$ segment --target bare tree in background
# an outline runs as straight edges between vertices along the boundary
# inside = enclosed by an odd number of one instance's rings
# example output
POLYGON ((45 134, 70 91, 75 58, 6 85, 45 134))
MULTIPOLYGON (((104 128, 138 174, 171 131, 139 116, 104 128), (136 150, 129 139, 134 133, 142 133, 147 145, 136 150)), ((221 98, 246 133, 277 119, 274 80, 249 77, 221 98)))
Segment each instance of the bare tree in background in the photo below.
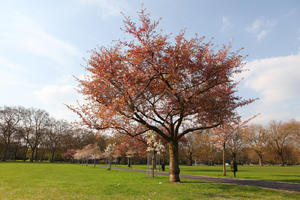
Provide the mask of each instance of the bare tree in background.
POLYGON ((18 108, 9 107, 5 107, 0 109, 0 138, 4 143, 5 145, 4 150, 4 154, 2 159, 4 162, 7 158, 7 155, 11 144, 13 141, 15 135, 18 131, 18 126, 21 118, 20 115, 18 108))
POLYGON ((68 122, 63 120, 58 120, 58 121, 52 118, 48 120, 48 125, 46 133, 46 144, 51 153, 51 157, 49 161, 54 162, 55 154, 60 144, 61 144, 63 135, 67 133, 70 129, 70 126, 68 122))
POLYGON ((33 162, 34 156, 37 150, 37 149, 41 143, 41 141, 45 134, 47 126, 47 123, 49 119, 49 115, 46 111, 38 109, 31 108, 29 109, 23 109, 21 113, 22 119, 22 124, 23 128, 22 130, 22 134, 24 138, 27 142, 31 150, 31 154, 30 161, 33 162))
POLYGON ((267 129, 260 125, 252 125, 244 129, 244 141, 257 155, 259 159, 259 165, 262 166, 263 166, 263 157, 266 151, 267 146, 269 142, 269 135, 267 129))
POLYGON ((297 122, 293 120, 292 121, 285 123, 275 121, 271 121, 269 125, 270 137, 270 144, 279 158, 281 163, 281 166, 285 166, 286 162, 289 146, 291 146, 293 142, 294 137, 297 135, 297 122))

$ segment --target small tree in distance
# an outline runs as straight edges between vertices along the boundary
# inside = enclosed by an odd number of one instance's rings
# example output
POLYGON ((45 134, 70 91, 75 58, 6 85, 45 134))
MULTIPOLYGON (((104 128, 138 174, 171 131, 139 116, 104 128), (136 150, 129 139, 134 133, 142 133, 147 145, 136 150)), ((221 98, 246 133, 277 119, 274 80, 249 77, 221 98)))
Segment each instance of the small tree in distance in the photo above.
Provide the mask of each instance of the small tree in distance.
POLYGON ((210 139, 214 142, 214 143, 216 147, 222 149, 222 160, 223 172, 223 176, 226 176, 225 154, 227 144, 230 143, 232 148, 231 149, 232 154, 234 158, 233 160, 235 160, 236 155, 238 150, 240 150, 235 146, 239 146, 237 144, 237 139, 241 139, 240 134, 240 129, 246 126, 248 122, 258 116, 259 115, 254 115, 254 116, 245 121, 241 121, 239 116, 235 116, 232 120, 228 120, 218 127, 214 128, 213 131, 215 135, 210 139))
POLYGON ((80 84, 80 91, 86 98, 87 104, 68 107, 79 115, 84 123, 90 127, 99 130, 108 130, 132 136, 140 135, 150 130, 168 142, 170 167, 169 173, 171 182, 179 182, 179 162, 178 141, 187 134, 197 131, 216 127, 223 123, 224 119, 231 118, 238 107, 251 103, 254 99, 244 100, 235 95, 238 82, 232 77, 236 74, 242 72, 243 58, 238 52, 230 52, 231 45, 224 46, 217 51, 211 42, 204 42, 204 38, 196 36, 186 40, 184 31, 180 32, 172 41, 169 36, 155 31, 160 21, 152 21, 149 14, 145 13, 145 8, 139 12, 140 26, 127 17, 124 18, 124 31, 133 37, 133 41, 118 41, 110 48, 102 47, 92 50, 86 69, 90 73, 82 80, 78 80, 80 84))
POLYGON ((72 164, 74 160, 74 155, 76 154, 76 150, 74 149, 69 149, 63 154, 63 158, 67 160, 70 160, 71 162, 72 164))
POLYGON ((115 151, 115 144, 110 144, 106 147, 105 152, 105 156, 107 157, 109 165, 108 170, 111 170, 111 163, 114 151, 115 151))
POLYGON ((155 160, 155 156, 156 154, 160 154, 164 151, 164 147, 161 142, 161 140, 159 140, 157 141, 156 137, 157 135, 152 131, 148 131, 147 133, 146 131, 147 141, 147 152, 151 153, 151 160, 152 166, 151 171, 152 169, 152 178, 154 178, 155 160))
POLYGON ((264 155, 266 152, 268 143, 270 143, 270 137, 268 133, 267 129, 260 125, 251 125, 244 130, 244 139, 247 144, 250 148, 250 149, 254 151, 258 157, 259 162, 259 166, 263 167, 264 155))

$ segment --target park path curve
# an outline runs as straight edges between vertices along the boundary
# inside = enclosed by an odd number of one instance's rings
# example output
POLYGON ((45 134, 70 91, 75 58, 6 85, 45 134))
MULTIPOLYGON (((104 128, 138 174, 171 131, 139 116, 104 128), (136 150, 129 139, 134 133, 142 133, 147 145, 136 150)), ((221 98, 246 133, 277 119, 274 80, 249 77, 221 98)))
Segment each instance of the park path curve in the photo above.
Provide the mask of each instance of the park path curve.
MULTIPOLYGON (((225 178, 215 177, 192 175, 181 174, 179 178, 188 179, 199 180, 212 182, 225 183, 235 184, 240 185, 253 186, 266 188, 273 189, 282 190, 300 193, 300 184, 298 183, 293 183, 274 181, 259 180, 243 179, 225 178)), ((149 173, 148 171, 144 170, 135 169, 127 168, 111 167, 114 169, 137 172, 145 173, 149 173)), ((169 174, 164 172, 155 172, 156 175, 167 176, 169 176, 169 174)))

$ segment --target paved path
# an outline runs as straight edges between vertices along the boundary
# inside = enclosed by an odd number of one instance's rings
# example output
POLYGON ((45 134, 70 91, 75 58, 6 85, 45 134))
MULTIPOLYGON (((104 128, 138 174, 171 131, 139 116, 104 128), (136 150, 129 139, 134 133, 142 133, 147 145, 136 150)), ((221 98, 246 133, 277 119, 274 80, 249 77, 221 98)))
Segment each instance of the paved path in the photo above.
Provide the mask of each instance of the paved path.
MULTIPOLYGON (((290 191, 300 193, 300 184, 296 183, 292 183, 273 181, 258 180, 242 179, 227 178, 211 177, 207 176, 189 175, 182 174, 181 173, 180 178, 187 179, 199 180, 206 181, 222 183, 226 183, 242 185, 253 186, 266 188, 283 190, 288 191, 290 191)), ((112 167, 113 169, 117 169, 127 171, 139 172, 144 173, 149 173, 145 170, 133 169, 128 168, 124 168, 112 167)), ((156 175, 169 176, 169 174, 164 172, 155 172, 156 175)), ((105 167, 107 166, 102 166, 105 167)))

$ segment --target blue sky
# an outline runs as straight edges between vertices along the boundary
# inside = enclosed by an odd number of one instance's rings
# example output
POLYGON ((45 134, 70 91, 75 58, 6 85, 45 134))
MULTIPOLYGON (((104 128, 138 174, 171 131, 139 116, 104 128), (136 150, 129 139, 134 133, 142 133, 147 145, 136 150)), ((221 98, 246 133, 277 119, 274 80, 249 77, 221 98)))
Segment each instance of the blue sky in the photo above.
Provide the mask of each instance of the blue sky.
POLYGON ((239 94, 244 97, 259 97, 260 100, 240 110, 241 115, 245 118, 257 113, 262 114, 253 121, 259 123, 267 123, 272 119, 285 121, 293 118, 300 121, 300 1, 294 0, 284 1, 278 0, 252 1, 204 1, 154 0, 148 1, 126 0, 53 0, 49 1, 31 0, 25 1, 9 0, 0 0, 0 88, 1 92, 0 105, 35 107, 45 109, 55 118, 72 120, 77 118, 74 114, 65 108, 64 103, 71 104, 81 98, 74 89, 77 84, 73 76, 81 77, 85 72, 81 65, 85 64, 83 58, 88 58, 88 51, 98 46, 106 46, 111 45, 113 40, 122 39, 126 37, 120 29, 122 22, 121 11, 135 19, 142 2, 154 19, 163 18, 159 26, 166 32, 176 34, 181 30, 186 28, 187 38, 196 33, 209 39, 213 38, 216 45, 228 44, 233 38, 233 50, 244 48, 243 54, 248 55, 246 68, 251 70, 242 75, 246 78, 241 84, 239 94))

